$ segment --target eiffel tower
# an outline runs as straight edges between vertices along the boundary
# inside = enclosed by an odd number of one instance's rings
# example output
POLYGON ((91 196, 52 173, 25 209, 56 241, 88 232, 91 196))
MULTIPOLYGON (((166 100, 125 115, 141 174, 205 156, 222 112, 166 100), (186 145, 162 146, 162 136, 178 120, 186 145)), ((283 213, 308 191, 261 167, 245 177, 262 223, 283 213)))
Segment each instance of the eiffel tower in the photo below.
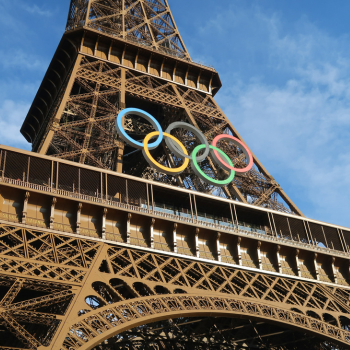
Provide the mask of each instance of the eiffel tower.
MULTIPOLYGON (((127 108, 141 109, 155 118, 164 131, 174 122, 186 122, 198 129, 210 143, 220 133, 243 141, 213 98, 221 87, 220 77, 215 69, 192 61, 172 16, 167 0, 71 0, 66 29, 21 129, 22 134, 32 145, 33 153, 0 145, 0 350, 47 349, 57 350, 170 349, 277 349, 348 349, 350 345, 350 229, 305 218, 300 211, 253 154, 253 167, 246 173, 237 172, 233 182, 221 187, 202 180, 189 165, 181 174, 167 175, 149 165, 139 150, 124 142, 115 128, 117 115, 127 108)), ((124 117, 123 128, 134 140, 141 140, 154 129, 152 125, 136 114, 124 117)), ((219 146, 238 168, 247 167, 247 155, 240 146, 222 140, 219 146)), ((174 169, 182 163, 163 143, 151 153, 157 163, 174 169)), ((200 143, 195 133, 179 128, 173 133, 189 153, 200 143)), ((200 165, 208 178, 225 179, 228 173, 208 157, 200 165)))

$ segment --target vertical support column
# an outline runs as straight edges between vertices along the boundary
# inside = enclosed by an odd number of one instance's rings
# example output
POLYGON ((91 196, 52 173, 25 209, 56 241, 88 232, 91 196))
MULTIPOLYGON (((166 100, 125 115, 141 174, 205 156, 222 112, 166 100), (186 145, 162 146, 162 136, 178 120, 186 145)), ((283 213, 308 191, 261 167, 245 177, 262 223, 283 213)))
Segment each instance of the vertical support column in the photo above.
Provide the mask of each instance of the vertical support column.
POLYGON ((177 61, 176 61, 173 71, 172 78, 173 82, 177 81, 176 80, 176 75, 177 61))
POLYGON ((337 232, 339 236, 339 239, 340 241, 344 252, 347 252, 347 249, 345 245, 345 240, 342 234, 342 231, 341 230, 337 228, 337 232))
MULTIPOLYGON (((276 237, 278 237, 278 233, 276 227, 273 214, 271 213, 270 212, 271 222, 273 226, 272 227, 273 232, 275 232, 276 237)), ((281 233, 280 231, 280 233, 282 237, 283 238, 282 234, 281 233)))
POLYGON ((323 226, 321 224, 321 228, 322 230, 323 236, 325 240, 327 248, 329 248, 328 242, 326 236, 324 232, 323 226))
POLYGON ((27 212, 28 203, 30 195, 30 193, 28 192, 26 192, 25 195, 23 208, 22 215, 22 224, 26 224, 27 212))
POLYGON ((49 185, 51 189, 52 189, 54 181, 53 177, 54 171, 54 167, 55 163, 53 160, 51 163, 51 170, 50 183, 49 185))
POLYGON ((8 151, 3 151, 5 152, 4 159, 3 167, 2 172, 2 179, 4 179, 5 175, 6 164, 7 152, 8 151))
POLYGON ((124 40, 125 38, 126 31, 125 22, 125 13, 126 15, 125 6, 125 1, 123 1, 121 2, 122 6, 122 36, 124 40))
POLYGON ((299 254, 299 249, 296 249, 295 252, 295 259, 296 263, 297 271, 298 276, 301 277, 301 274, 299 260, 298 256, 299 254))
MULTIPOLYGON (((125 68, 121 68, 121 80, 120 95, 120 99, 119 104, 120 102, 119 109, 121 110, 126 108, 126 70, 125 68)), ((122 173, 123 169, 123 158, 124 148, 120 147, 118 147, 117 153, 116 168, 116 172, 121 173, 122 173)))
POLYGON ((200 72, 197 78, 196 86, 198 90, 199 88, 200 80, 202 72, 202 70, 200 70, 200 72))
POLYGON ((177 253, 177 237, 176 233, 178 225, 177 223, 174 224, 173 235, 173 249, 174 253, 177 253))
POLYGON ((104 208, 103 212, 102 221, 102 239, 106 240, 106 222, 107 212, 108 212, 107 208, 104 208))
POLYGON ((217 259, 220 263, 221 261, 221 256, 220 241, 221 233, 219 232, 217 232, 216 245, 217 255, 217 259))
POLYGON ((309 223, 306 221, 304 221, 304 226, 305 224, 306 229, 309 233, 310 239, 313 243, 316 247, 317 245, 317 239, 316 241, 315 237, 313 237, 309 223))
POLYGON ((154 207, 154 203, 153 190, 153 186, 151 183, 150 187, 151 185, 151 196, 152 208, 152 212, 156 211, 155 210, 154 207))
POLYGON ((281 264, 280 251, 281 246, 279 244, 276 248, 276 254, 277 258, 278 270, 279 273, 282 273, 282 268, 281 264))
POLYGON ((127 222, 126 239, 128 244, 130 244, 131 227, 131 222, 132 214, 130 213, 128 213, 127 222))
POLYGON ((151 61, 152 59, 153 54, 151 53, 148 61, 147 68, 147 73, 150 74, 151 61))
POLYGON ((77 214, 76 231, 77 234, 80 234, 81 218, 82 203, 79 203, 78 205, 77 214))
POLYGON ((338 283, 337 277, 337 274, 334 263, 335 263, 335 257, 332 257, 331 261, 331 265, 333 276, 334 283, 338 284, 336 283, 338 283))
POLYGON ((310 233, 309 233, 304 220, 301 221, 303 221, 304 229, 306 233, 309 244, 314 245, 315 245, 314 241, 310 238, 310 233))
POLYGON ((193 221, 194 217, 194 212, 192 202, 192 197, 190 193, 189 194, 190 205, 191 211, 191 218, 193 221))
POLYGON ((154 248, 154 228, 155 220, 156 219, 152 218, 150 228, 150 244, 151 248, 155 249, 154 248))
POLYGON ((124 47, 121 59, 121 64, 124 65, 124 60, 125 59, 126 47, 128 46, 124 45, 124 47))
POLYGON ((188 66, 185 76, 185 85, 187 85, 188 77, 190 66, 188 66))
POLYGON ((123 161, 124 147, 118 147, 117 151, 116 172, 121 173, 122 173, 123 167, 123 161))
POLYGON ((54 227, 54 220, 55 210, 55 206, 57 202, 57 198, 53 197, 55 198, 52 198, 51 206, 50 217, 50 229, 53 229, 54 227))
POLYGON ((262 269, 262 265, 261 252, 261 241, 258 241, 257 246, 257 253, 258 261, 259 269, 262 269))
POLYGON ((23 178, 23 183, 25 180, 28 184, 29 180, 30 166, 30 162, 31 158, 29 156, 28 158, 27 173, 25 178, 23 178))
POLYGON ((238 262, 240 266, 242 266, 242 262, 241 251, 240 247, 241 241, 241 237, 238 237, 237 240, 237 250, 238 262))
POLYGON ((236 210, 236 206, 235 205, 230 203, 230 207, 231 213, 232 221, 234 228, 239 229, 238 222, 238 218, 236 210), (233 207, 233 212, 232 210, 233 207))
POLYGON ((197 222, 198 218, 198 215, 196 201, 196 197, 193 193, 193 199, 194 209, 195 219, 197 222))
POLYGON ((167 58, 164 57, 161 65, 160 72, 160 77, 163 77, 163 71, 165 60, 167 58))
POLYGON ((319 275, 319 271, 317 263, 317 258, 318 254, 316 253, 314 253, 314 256, 313 261, 316 277, 316 278, 319 282, 320 278, 319 275))
POLYGON ((195 235, 195 241, 196 257, 198 258, 200 257, 199 248, 199 237, 198 239, 199 232, 199 228, 196 228, 195 235))

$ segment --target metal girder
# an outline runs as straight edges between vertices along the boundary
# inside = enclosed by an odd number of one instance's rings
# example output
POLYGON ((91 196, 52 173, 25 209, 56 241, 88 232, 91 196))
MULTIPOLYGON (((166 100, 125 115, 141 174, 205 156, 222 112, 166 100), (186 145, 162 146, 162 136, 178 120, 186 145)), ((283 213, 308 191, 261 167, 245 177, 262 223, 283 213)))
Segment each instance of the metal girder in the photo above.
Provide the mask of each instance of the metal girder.
MULTIPOLYGON (((255 156, 252 171, 236 176, 232 184, 222 189, 200 182, 190 167, 176 178, 158 173, 136 152, 119 139, 114 125, 117 114, 126 107, 140 107, 155 115, 164 130, 173 121, 188 121, 202 131, 210 143, 217 134, 226 133, 243 140, 212 97, 222 84, 216 70, 192 62, 178 31, 166 0, 71 0, 66 32, 23 127, 22 132, 36 150, 54 158, 36 161, 51 165, 45 176, 33 175, 38 170, 28 163, 27 170, 21 171, 22 162, 8 165, 7 172, 3 169, 0 212, 5 222, 0 223, 0 349, 59 349, 63 350, 162 349, 272 349, 276 350, 349 348, 350 344, 350 303, 348 251, 342 229, 320 224, 313 231, 327 248, 320 248, 307 222, 267 210, 258 225, 263 233, 249 236, 240 227, 234 200, 301 216, 300 211, 255 156), (169 222, 175 215, 154 212, 153 183, 141 184, 126 175, 123 188, 108 170, 116 171, 231 199, 226 202, 232 228, 227 233, 224 225, 215 232, 215 240, 206 238, 216 224, 204 226, 192 204, 199 195, 194 192, 187 194, 195 220, 169 222), (56 158, 68 159, 103 169, 98 173, 84 167, 78 169, 56 158), (325 228, 333 235, 330 244, 337 243, 330 249, 318 230, 325 228), (22 212, 18 212, 17 195, 25 193, 22 212), (79 180, 68 178, 78 170, 79 180), (154 239, 154 229, 164 242, 154 239), (145 198, 140 197, 139 189, 146 190, 145 198), (29 222, 44 228, 35 230, 29 222), (88 182, 90 174, 98 183, 88 182), (274 218, 285 224, 275 225, 274 218), (86 181, 82 192, 80 180, 86 181), (61 207, 56 210, 57 196, 61 207), (69 224, 64 224, 64 217, 69 218, 69 224), (32 192, 36 204, 29 199, 32 192), (304 258, 312 250, 312 258, 304 258), (282 231, 290 240, 282 238, 282 231), (61 168, 70 170, 62 174, 61 168), (144 247, 139 249, 129 243, 144 247)), ((223 141, 220 146, 237 167, 244 167, 247 161, 239 148, 223 141)), ((125 129, 136 138, 148 133, 148 125, 141 121, 125 118, 125 129)), ((161 164, 175 166, 180 162, 163 147, 154 151, 154 158, 161 164)), ((194 135, 177 130, 176 135, 190 153, 198 142, 194 135)), ((227 176, 208 158, 203 163, 207 173, 218 178, 227 176)), ((5 168, 6 161, 1 159, 0 165, 5 168)))
MULTIPOLYGON (((142 344, 151 338, 154 343, 162 343, 181 348, 195 342, 200 350, 207 343, 214 349, 224 349, 247 344, 248 348, 263 348, 270 344, 272 349, 293 349, 294 344, 299 344, 305 332, 310 334, 311 343, 320 347, 331 342, 339 344, 339 348, 348 345, 350 321, 350 290, 342 286, 329 286, 313 281, 297 280, 283 276, 270 275, 263 271, 248 271, 235 266, 221 266, 211 263, 115 245, 51 232, 1 224, 0 247, 6 247, 5 243, 16 238, 16 244, 6 249, 0 248, 0 261, 11 261, 11 270, 0 269, 0 285, 7 290, 0 301, 0 332, 9 332, 14 346, 21 348, 22 344, 34 349, 43 344, 50 349, 83 349, 94 346, 98 349, 108 349, 108 343, 116 346, 142 344), (200 314, 202 321, 192 323, 198 328, 188 333, 180 321, 174 329, 172 321, 157 321, 157 328, 151 325, 158 319, 174 319, 184 317, 195 320, 200 314), (214 316, 224 320, 233 317, 232 325, 228 326, 227 321, 209 320, 214 316), (289 331, 292 336, 289 343, 283 340, 284 333, 289 331), (35 330, 30 336, 25 325, 30 325, 35 330), (270 323, 278 324, 279 329, 268 329, 270 323), (248 320, 257 319, 252 326, 241 318, 248 320), (117 333, 120 344, 112 342, 117 333), (60 273, 54 278, 54 266, 60 273), (249 327, 256 332, 256 336, 251 335, 249 327), (139 338, 129 336, 137 333, 139 338), (111 339, 107 344, 104 339, 111 339)), ((10 346, 2 341, 0 336, 0 346, 10 346)))
MULTIPOLYGON (((120 100, 122 82, 121 73, 121 68, 114 68, 112 64, 84 57, 76 74, 76 83, 75 92, 71 94, 66 103, 65 112, 60 116, 61 120, 56 129, 48 154, 68 159, 78 160, 83 164, 87 158, 91 164, 103 168, 112 168, 117 166, 116 159, 121 157, 124 147, 123 143, 116 139, 114 123, 117 112, 122 108, 115 103, 120 100)), ((192 89, 180 87, 147 75, 140 75, 126 69, 125 84, 125 94, 163 106, 164 120, 164 127, 178 118, 190 121, 206 135, 209 141, 218 133, 228 132, 241 139, 239 135, 224 115, 211 96, 205 96, 192 89), (176 107, 177 114, 167 113, 166 109, 176 107)), ((255 166, 248 174, 238 175, 230 187, 224 187, 223 196, 232 197, 246 203, 248 199, 253 204, 291 213, 302 214, 258 160, 254 157, 255 166)), ((220 193, 215 187, 207 188, 196 179, 189 167, 178 182, 180 186, 193 186, 199 190, 204 190, 211 193, 220 193)), ((224 151, 233 159, 238 166, 244 166, 245 160, 232 145, 223 145, 224 151)), ((128 131, 134 133, 140 128, 134 123, 128 125, 128 131)), ((209 165, 214 176, 218 176, 218 170, 209 159, 209 165)), ((135 161, 134 156, 126 160, 131 164, 135 161)), ((140 173, 140 166, 136 166, 137 172, 140 173)), ((148 172, 146 168, 144 176, 148 177, 148 172)), ((128 165, 124 166, 127 172, 128 165)))

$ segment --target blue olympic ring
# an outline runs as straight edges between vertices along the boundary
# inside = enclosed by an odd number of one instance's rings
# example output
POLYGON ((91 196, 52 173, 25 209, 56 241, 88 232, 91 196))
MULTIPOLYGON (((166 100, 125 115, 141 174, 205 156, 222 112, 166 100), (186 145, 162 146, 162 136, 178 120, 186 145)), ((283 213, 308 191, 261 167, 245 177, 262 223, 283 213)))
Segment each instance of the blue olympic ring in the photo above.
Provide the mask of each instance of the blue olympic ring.
POLYGON ((122 121, 124 117, 130 114, 136 115, 145 119, 159 132, 159 135, 155 142, 148 144, 148 148, 152 150, 153 149, 160 145, 163 139, 163 132, 161 127, 157 120, 153 116, 146 112, 142 110, 135 108, 126 108, 119 113, 116 120, 116 125, 117 131, 121 138, 127 143, 135 148, 139 149, 143 149, 144 147, 143 143, 135 140, 128 135, 126 133, 124 129, 122 121))

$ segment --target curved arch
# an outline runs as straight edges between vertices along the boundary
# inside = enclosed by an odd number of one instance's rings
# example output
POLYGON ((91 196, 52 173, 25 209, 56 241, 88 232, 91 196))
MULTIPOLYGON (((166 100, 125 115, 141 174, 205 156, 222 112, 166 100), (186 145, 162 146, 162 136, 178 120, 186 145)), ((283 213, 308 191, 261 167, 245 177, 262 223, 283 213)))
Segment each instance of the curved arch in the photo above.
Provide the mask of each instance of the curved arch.
POLYGON ((315 312, 311 310, 308 310, 306 313, 307 316, 320 320, 322 319, 320 315, 315 312))
POLYGON ((103 282, 99 281, 96 281, 92 283, 92 288, 98 293, 101 298, 109 304, 111 304, 119 301, 122 300, 115 292, 112 288, 103 282))
POLYGON ((222 317, 237 317, 261 320, 310 333, 322 338, 330 340, 340 344, 350 346, 350 332, 328 323, 287 309, 282 309, 280 305, 271 303, 267 304, 246 301, 240 298, 192 295, 171 294, 173 295, 165 295, 151 296, 120 302, 100 308, 91 312, 84 317, 77 318, 64 336, 65 340, 60 348, 70 350, 88 350, 117 334, 144 324, 182 316, 193 317, 201 316, 222 317))
POLYGON ((328 313, 323 313, 322 317, 324 321, 325 322, 329 323, 333 325, 337 325, 339 326, 337 319, 333 316, 328 313))
POLYGON ((154 295, 154 294, 147 285, 141 282, 134 282, 132 286, 136 291, 139 295, 143 297, 146 296, 154 295))
POLYGON ((187 292, 185 290, 177 288, 178 289, 176 289, 172 292, 175 294, 187 294, 187 292))
POLYGON ((158 285, 154 287, 154 290, 156 294, 160 295, 171 294, 169 290, 166 287, 158 285))
POLYGON ((350 330, 350 319, 344 316, 340 316, 339 319, 340 324, 343 330, 344 329, 348 331, 350 330))
POLYGON ((128 284, 123 280, 119 278, 111 278, 109 282, 110 286, 124 299, 126 300, 131 299, 137 297, 128 284))
POLYGON ((304 314, 302 311, 296 308, 292 308, 291 311, 302 314, 304 314))
POLYGON ((102 307, 106 305, 106 302, 101 298, 94 295, 90 295, 85 298, 85 302, 90 308, 94 310, 102 308, 101 307, 100 305, 102 305, 102 307))

